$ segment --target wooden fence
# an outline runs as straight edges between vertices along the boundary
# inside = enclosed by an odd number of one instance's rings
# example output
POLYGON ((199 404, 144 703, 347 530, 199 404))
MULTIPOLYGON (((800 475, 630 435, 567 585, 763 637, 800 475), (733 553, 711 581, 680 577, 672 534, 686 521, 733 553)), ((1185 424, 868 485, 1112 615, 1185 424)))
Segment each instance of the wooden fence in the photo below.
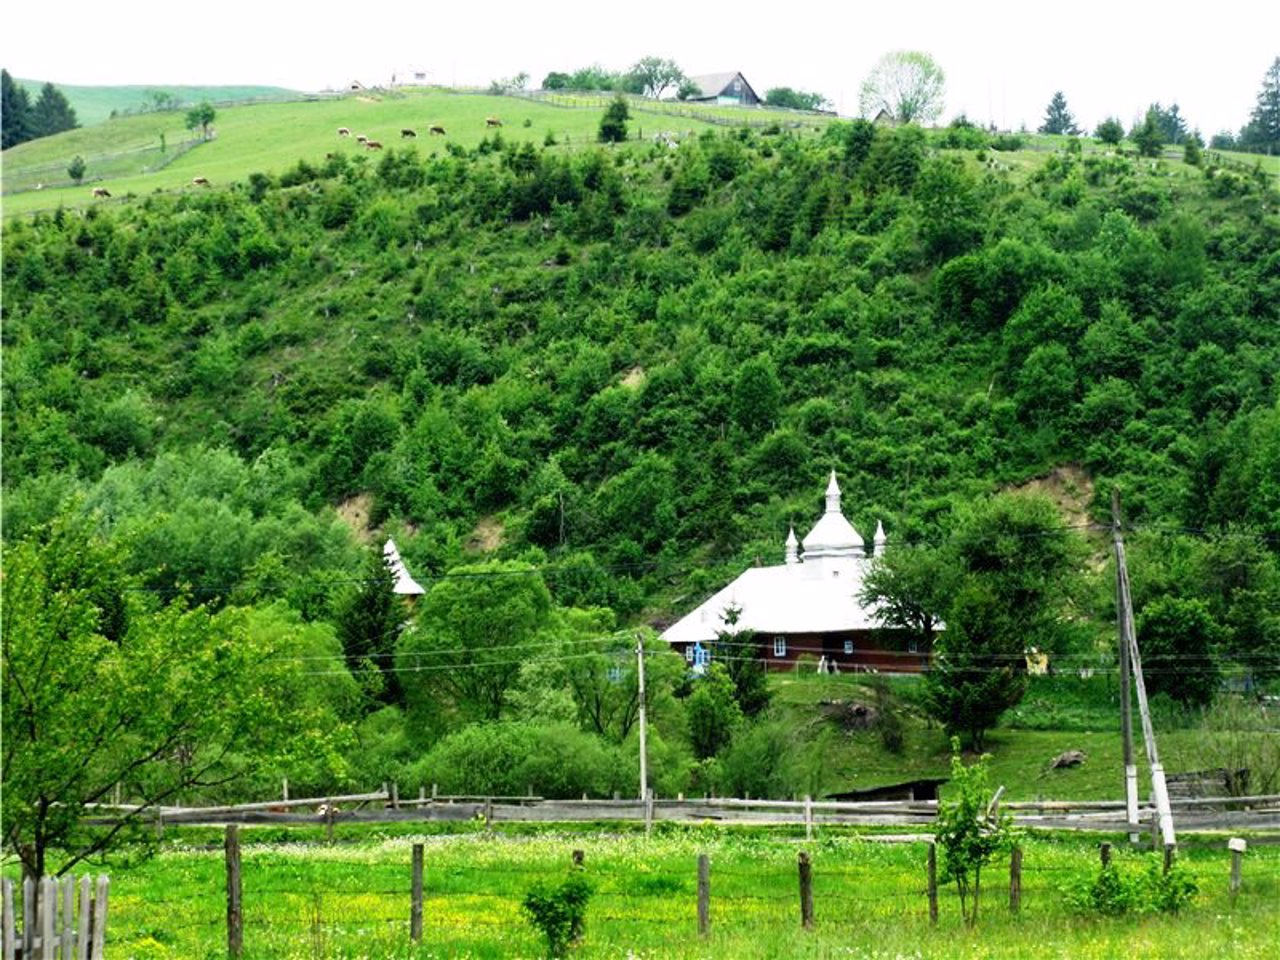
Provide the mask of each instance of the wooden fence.
MULTIPOLYGON (((582 823, 609 821, 643 823, 647 832, 655 822, 710 823, 729 825, 802 825, 808 838, 821 826, 903 827, 929 831, 937 817, 937 801, 873 801, 773 800, 742 798, 656 798, 606 799, 550 800, 531 794, 523 796, 446 795, 421 789, 416 798, 402 798, 394 783, 380 791, 331 797, 288 799, 209 807, 94 805, 88 811, 91 824, 115 823, 122 814, 154 818, 158 830, 166 824, 322 824, 355 823, 452 821, 582 823)), ((1185 798, 1171 801, 1181 830, 1219 830, 1280 831, 1280 794, 1240 797, 1185 798)), ((1128 831, 1124 801, 1050 801, 1004 802, 1017 824, 1029 828, 1094 831, 1117 833, 1128 831)), ((1150 805, 1139 808, 1139 823, 1148 824, 1156 813, 1150 805)))
POLYGON ((15 883, 7 877, 0 881, 0 896, 3 902, 3 919, 0 931, 0 950, 5 960, 102 960, 107 919, 109 878, 104 875, 97 878, 96 885, 88 874, 76 880, 73 876, 24 879, 20 906, 15 899, 15 883), (17 929, 20 918, 23 926, 17 929))

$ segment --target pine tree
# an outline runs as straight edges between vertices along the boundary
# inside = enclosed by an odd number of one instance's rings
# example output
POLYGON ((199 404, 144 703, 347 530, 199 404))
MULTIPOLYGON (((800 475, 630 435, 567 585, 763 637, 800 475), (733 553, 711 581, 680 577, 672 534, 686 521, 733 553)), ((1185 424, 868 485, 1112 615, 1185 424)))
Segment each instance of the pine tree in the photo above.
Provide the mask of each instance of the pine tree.
POLYGON ((6 149, 31 139, 31 107, 29 97, 25 88, 15 82, 7 70, 0 70, 0 124, 2 128, 0 148, 6 149))
POLYGON ((622 96, 617 95, 606 110, 599 127, 598 138, 601 142, 613 143, 626 141, 627 136, 627 122, 630 118, 628 103, 622 96))
POLYGON ((398 702, 402 697, 400 684, 391 668, 397 640, 406 618, 399 600, 394 593, 395 578, 381 550, 375 547, 371 549, 366 561, 364 577, 339 604, 336 620, 336 628, 348 664, 369 694, 388 703, 398 702))
POLYGON ((1278 56, 1266 73, 1248 124, 1240 131, 1240 146, 1248 150, 1271 153, 1280 152, 1280 58, 1278 56))
POLYGON ((75 128, 79 125, 74 110, 70 105, 64 94, 51 83, 46 82, 42 88, 39 96, 31 112, 32 137, 44 137, 75 128))
POLYGON ((1045 120, 1038 132, 1046 134, 1078 135, 1080 131, 1067 107, 1065 97, 1062 91, 1056 91, 1047 107, 1045 120))

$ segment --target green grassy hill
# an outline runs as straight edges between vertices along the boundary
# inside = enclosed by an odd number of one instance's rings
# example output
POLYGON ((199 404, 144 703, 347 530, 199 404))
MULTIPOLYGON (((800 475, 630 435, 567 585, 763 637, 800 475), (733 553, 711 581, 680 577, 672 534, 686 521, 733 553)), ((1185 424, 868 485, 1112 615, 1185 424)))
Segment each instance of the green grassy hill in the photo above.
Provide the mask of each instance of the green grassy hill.
MULTIPOLYGON (((281 87, 254 85, 226 85, 204 86, 180 85, 125 85, 103 86, 67 85, 55 83, 56 87, 66 96, 82 126, 95 125, 116 115, 140 112, 151 108, 154 92, 167 93, 176 99, 175 107, 184 108, 206 101, 218 105, 255 101, 294 100, 301 98, 304 94, 281 87)), ((33 103, 45 81, 15 78, 15 82, 27 89, 33 103)))
MULTIPOLYGON (((301 160, 320 164, 330 152, 359 155, 364 149, 353 137, 362 134, 387 146, 408 146, 423 158, 442 154, 449 144, 470 150, 495 131, 485 126, 488 116, 503 120, 502 137, 517 143, 529 142, 540 147, 553 137, 558 150, 574 151, 595 143, 603 102, 599 97, 557 97, 546 101, 465 93, 412 90, 387 94, 372 91, 333 98, 218 108, 214 139, 203 143, 185 128, 182 110, 127 116, 20 145, 4 153, 3 189, 5 215, 88 204, 92 185, 107 187, 115 197, 188 189, 194 176, 203 176, 221 188, 255 173, 279 174, 301 160), (78 154, 88 162, 84 185, 73 185, 66 172, 67 163, 78 154), (402 141, 401 131, 407 127, 418 133, 416 140, 402 141), (446 136, 429 135, 431 125, 443 125, 446 136), (352 130, 353 138, 338 137, 340 126, 352 130)), ((725 107, 652 104, 646 110, 638 100, 631 127, 636 140, 661 132, 697 133, 735 122, 794 124, 822 127, 829 118, 802 118, 784 111, 734 111, 725 107)))

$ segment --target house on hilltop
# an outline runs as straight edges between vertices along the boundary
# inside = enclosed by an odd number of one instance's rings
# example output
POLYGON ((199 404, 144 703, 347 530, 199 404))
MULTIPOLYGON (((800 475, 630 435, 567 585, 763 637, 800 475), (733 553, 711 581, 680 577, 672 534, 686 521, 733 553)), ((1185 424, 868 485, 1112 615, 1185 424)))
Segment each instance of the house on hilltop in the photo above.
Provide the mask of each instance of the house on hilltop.
POLYGON ((698 89, 696 93, 685 98, 689 102, 704 102, 720 104, 752 106, 760 104, 761 99, 740 72, 724 72, 691 77, 687 79, 698 89))
POLYGON ((869 554, 864 541, 842 512, 840 490, 833 470, 826 489, 826 510, 801 543, 792 528, 785 543, 785 561, 780 565, 750 568, 664 632, 662 636, 697 669, 713 658, 712 647, 724 634, 751 634, 762 659, 771 668, 789 667, 802 655, 830 665, 838 672, 863 671, 918 673, 928 669, 933 643, 923 644, 915 633, 882 627, 878 605, 863 605, 858 596, 873 558, 883 555, 887 537, 878 522, 869 554))

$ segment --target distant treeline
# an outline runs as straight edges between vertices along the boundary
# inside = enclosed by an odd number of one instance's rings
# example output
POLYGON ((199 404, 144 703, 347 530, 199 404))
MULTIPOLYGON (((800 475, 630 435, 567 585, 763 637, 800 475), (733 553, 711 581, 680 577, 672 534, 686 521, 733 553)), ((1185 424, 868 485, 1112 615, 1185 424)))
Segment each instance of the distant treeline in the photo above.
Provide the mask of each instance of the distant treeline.
POLYGON ((51 83, 45 83, 33 105, 25 88, 15 82, 7 70, 0 70, 0 81, 3 87, 0 109, 0 124, 2 128, 2 148, 7 149, 18 144, 78 127, 79 123, 74 110, 63 93, 51 83))

